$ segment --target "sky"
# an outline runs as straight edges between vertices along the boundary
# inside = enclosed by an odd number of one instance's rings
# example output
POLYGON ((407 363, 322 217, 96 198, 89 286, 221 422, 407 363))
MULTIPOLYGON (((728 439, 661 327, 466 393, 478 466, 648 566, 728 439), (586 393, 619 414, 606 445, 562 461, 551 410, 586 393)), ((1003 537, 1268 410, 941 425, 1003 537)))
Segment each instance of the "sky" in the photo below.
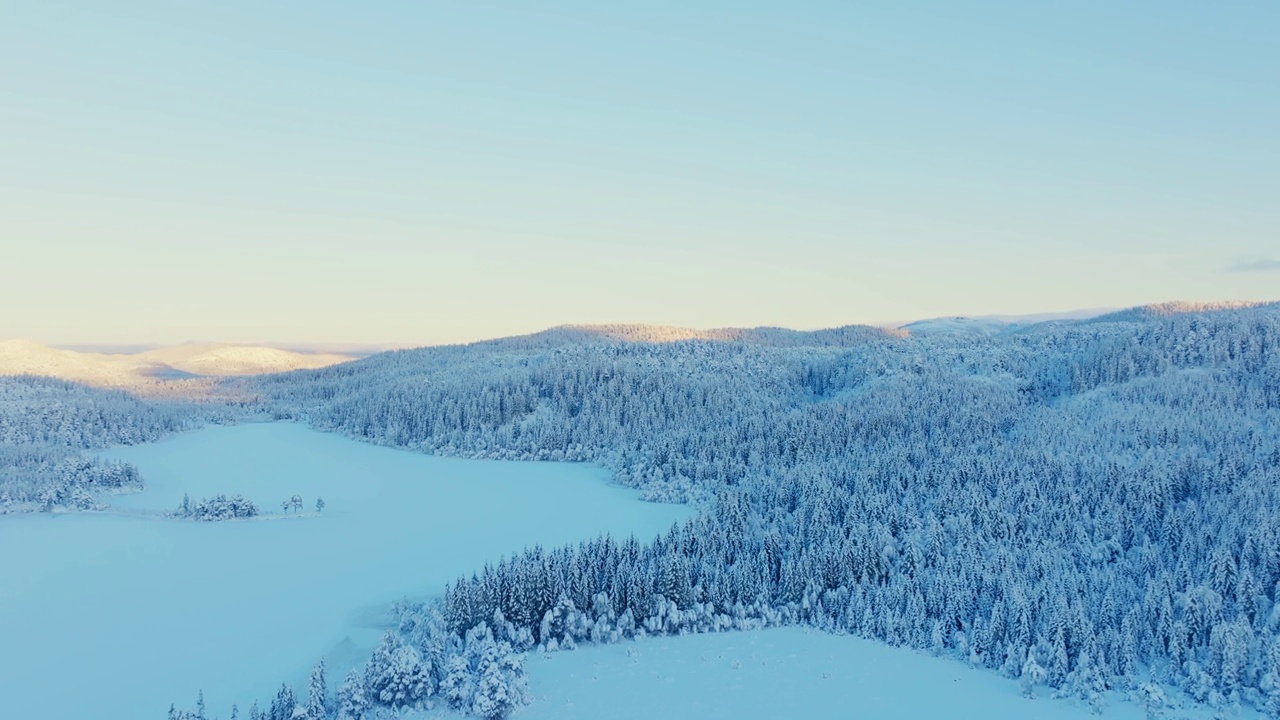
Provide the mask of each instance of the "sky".
POLYGON ((10 3, 0 15, 0 334, 57 343, 217 341, 392 343, 451 342, 526 332, 564 323, 640 322, 701 327, 774 325, 809 328, 954 315, 1032 313, 1177 300, 1280 300, 1280 6, 1274 2, 1082 1, 1078 2, 485 2, 82 2, 10 3))

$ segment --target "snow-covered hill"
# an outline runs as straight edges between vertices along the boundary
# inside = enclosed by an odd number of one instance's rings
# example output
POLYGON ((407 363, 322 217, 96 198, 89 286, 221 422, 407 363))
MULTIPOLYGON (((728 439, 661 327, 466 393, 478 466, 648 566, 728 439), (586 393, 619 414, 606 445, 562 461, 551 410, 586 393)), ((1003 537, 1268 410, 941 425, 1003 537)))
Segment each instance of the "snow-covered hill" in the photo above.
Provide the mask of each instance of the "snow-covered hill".
POLYGON ((0 375, 33 375, 51 377, 99 386, 125 386, 157 381, 206 376, 240 376, 324 367, 353 359, 347 355, 299 353, 268 347, 192 343, 131 354, 103 354, 54 348, 28 340, 0 341, 0 375))
POLYGON ((1033 325, 1057 321, 1067 321, 1084 320, 1099 317, 1115 311, 1104 308, 1092 308, 1064 312, 1011 315, 955 316, 923 319, 894 326, 900 330, 915 335, 948 334, 991 335, 1023 329, 1033 325))
POLYGON ((894 329, 855 325, 808 331, 777 327, 730 328, 701 329, 673 326, 638 324, 611 324, 607 325, 563 325, 529 335, 485 341, 477 345, 494 345, 512 349, 532 349, 594 343, 672 343, 692 341, 724 342, 773 347, 847 347, 903 336, 902 332, 894 329))
POLYGON ((1009 323, 998 319, 957 316, 956 317, 938 318, 917 321, 904 325, 898 328, 913 335, 926 335, 942 333, 980 335, 994 335, 1005 331, 1014 326, 1009 323))
POLYGON ((122 385, 141 380, 139 373, 129 365, 120 361, 119 357, 94 353, 83 353, 53 348, 28 340, 0 341, 0 375, 35 375, 51 377, 96 385, 122 385))
POLYGON ((326 353, 301 353, 269 347, 191 343, 177 346, 148 351, 134 356, 140 360, 165 366, 194 375, 207 376, 235 376, 318 368, 352 360, 351 356, 326 353))

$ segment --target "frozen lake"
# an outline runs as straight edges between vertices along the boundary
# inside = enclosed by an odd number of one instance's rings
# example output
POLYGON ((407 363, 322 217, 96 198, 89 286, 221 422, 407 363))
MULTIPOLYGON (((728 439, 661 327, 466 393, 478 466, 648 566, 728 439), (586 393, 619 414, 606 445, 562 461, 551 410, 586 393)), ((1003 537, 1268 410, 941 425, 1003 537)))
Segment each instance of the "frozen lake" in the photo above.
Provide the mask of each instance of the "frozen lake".
POLYGON ((648 538, 688 515, 689 508, 640 502, 636 493, 610 484, 605 471, 583 465, 447 459, 365 444, 293 424, 274 423, 205 428, 147 445, 116 449, 103 454, 135 462, 149 484, 146 492, 114 499, 124 514, 32 515, 0 519, 0 718, 162 720, 171 701, 188 708, 203 688, 211 712, 224 716, 232 702, 266 701, 283 679, 300 683, 317 658, 355 658, 377 641, 385 607, 399 597, 435 594, 460 574, 534 543, 550 546, 574 542, 605 532, 648 538), (280 513, 280 501, 299 493, 312 513, 317 495, 327 504, 318 517, 207 523, 149 517, 144 512, 175 509, 186 492, 193 500, 219 493, 243 493, 267 513, 280 513))

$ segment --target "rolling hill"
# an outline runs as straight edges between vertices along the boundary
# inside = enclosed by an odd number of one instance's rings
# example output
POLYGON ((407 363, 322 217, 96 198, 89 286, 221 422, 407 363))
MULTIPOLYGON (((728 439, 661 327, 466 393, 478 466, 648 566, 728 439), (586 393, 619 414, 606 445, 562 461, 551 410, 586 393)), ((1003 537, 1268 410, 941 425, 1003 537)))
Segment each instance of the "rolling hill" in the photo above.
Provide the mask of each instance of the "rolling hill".
POLYGON ((200 343, 191 343, 133 353, 96 353, 54 348, 33 341, 19 340, 0 341, 0 375, 37 375, 101 386, 124 386, 201 377, 219 377, 252 375, 323 367, 351 360, 351 356, 329 353, 301 353, 269 347, 200 343))

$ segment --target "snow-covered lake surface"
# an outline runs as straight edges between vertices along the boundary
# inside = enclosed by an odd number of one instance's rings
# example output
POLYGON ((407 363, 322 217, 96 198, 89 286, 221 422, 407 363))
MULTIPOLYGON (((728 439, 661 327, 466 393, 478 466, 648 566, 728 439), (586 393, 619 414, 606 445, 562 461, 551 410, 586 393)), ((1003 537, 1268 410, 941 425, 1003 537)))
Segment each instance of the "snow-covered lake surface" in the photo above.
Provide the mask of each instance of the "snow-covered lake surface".
POLYGON ((688 515, 689 508, 640 502, 636 493, 609 484, 605 471, 582 465, 446 459, 365 444, 290 423, 205 428, 148 445, 116 449, 103 454, 135 462, 148 482, 147 491, 114 499, 121 513, 15 516, 0 519, 0 718, 136 720, 163 719, 171 701, 188 708, 202 688, 212 712, 225 716, 230 704, 269 699, 281 680, 301 681, 311 664, 321 657, 355 659, 377 641, 387 604, 401 597, 434 594, 459 575, 530 544, 569 544, 604 532, 648 538, 688 515), (312 513, 318 495, 327 503, 322 515, 310 517, 208 523, 163 519, 145 513, 177 507, 186 492, 193 500, 219 493, 243 493, 267 512, 279 513, 281 501, 299 493, 312 513))

